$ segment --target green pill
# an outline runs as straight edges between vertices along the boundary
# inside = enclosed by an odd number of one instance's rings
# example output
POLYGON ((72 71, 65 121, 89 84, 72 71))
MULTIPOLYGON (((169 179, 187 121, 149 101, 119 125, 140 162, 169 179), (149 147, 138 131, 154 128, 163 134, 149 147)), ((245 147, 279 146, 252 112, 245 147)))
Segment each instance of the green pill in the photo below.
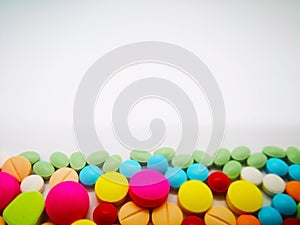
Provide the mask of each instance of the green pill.
POLYGON ((220 148, 215 155, 213 159, 213 163, 217 166, 222 166, 226 164, 230 159, 230 153, 228 149, 224 148, 220 148))
POLYGON ((175 153, 174 149, 169 147, 164 147, 157 149, 154 153, 154 155, 158 155, 156 154, 164 156, 168 161, 172 161, 170 160, 174 157, 175 153))
POLYGON ((175 155, 172 160, 171 163, 173 167, 181 168, 183 169, 187 168, 191 165, 193 164, 194 160, 192 156, 188 154, 178 154, 180 155, 175 155))
POLYGON ((113 172, 118 171, 119 168, 122 163, 122 157, 118 155, 113 155, 111 156, 104 162, 103 166, 103 170, 105 173, 109 172, 113 172))
POLYGON ((134 150, 130 152, 130 158, 139 162, 143 164, 144 164, 148 161, 151 156, 152 156, 150 152, 146 151, 138 150, 134 150))
POLYGON ((34 164, 33 169, 34 173, 38 175, 39 175, 45 179, 51 178, 50 177, 54 172, 55 170, 52 164, 48 162, 42 161, 38 161, 38 162, 34 164))
POLYGON ((228 179, 234 180, 238 178, 241 172, 242 168, 242 166, 240 162, 233 160, 231 160, 225 164, 223 168, 223 172, 230 178, 228 179))
POLYGON ((63 167, 67 167, 69 164, 69 159, 67 155, 62 152, 54 152, 50 157, 50 161, 53 166, 58 169, 63 167))
POLYGON ((286 154, 285 150, 279 147, 273 146, 265 146, 262 151, 265 155, 269 157, 279 158, 283 158, 287 155, 286 154))
POLYGON ((297 208, 296 218, 299 220, 300 220, 300 203, 298 203, 297 208))
POLYGON ((70 164, 71 168, 72 168, 77 171, 81 170, 86 164, 85 155, 84 157, 83 153, 79 152, 75 152, 71 154, 70 159, 70 164))
POLYGON ((247 165, 250 166, 254 167, 258 169, 262 168, 266 163, 267 162, 267 158, 265 154, 263 153, 254 153, 252 154, 251 154, 247 160, 247 165))
POLYGON ((294 164, 300 164, 300 150, 298 148, 294 147, 288 147, 287 150, 287 158, 289 162, 289 163, 294 164))
POLYGON ((198 163, 200 163, 206 166, 207 166, 207 167, 212 165, 213 161, 211 156, 205 152, 201 150, 195 150, 192 155, 193 159, 198 163))
POLYGON ((100 150, 90 154, 86 159, 86 160, 89 165, 96 165, 98 166, 105 162, 109 157, 109 156, 108 152, 104 150, 100 150))
POLYGON ((231 157, 235 160, 241 162, 245 161, 250 155, 250 151, 251 152, 249 148, 245 146, 239 146, 235 148, 234 148, 231 153, 231 157))
POLYGON ((31 164, 33 164, 39 161, 40 160, 40 156, 37 152, 33 151, 27 151, 20 154, 20 156, 22 156, 26 158, 30 161, 31 164))

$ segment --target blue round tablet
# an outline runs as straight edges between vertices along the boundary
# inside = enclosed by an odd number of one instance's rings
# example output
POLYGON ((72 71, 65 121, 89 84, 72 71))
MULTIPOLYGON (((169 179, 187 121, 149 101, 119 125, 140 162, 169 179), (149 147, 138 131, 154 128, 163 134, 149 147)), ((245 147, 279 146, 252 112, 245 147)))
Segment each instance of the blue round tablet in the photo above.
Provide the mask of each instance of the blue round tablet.
POLYGON ((183 183, 187 181, 187 176, 185 172, 185 171, 180 168, 178 168, 172 167, 174 168, 169 168, 165 174, 166 177, 169 181, 171 187, 174 188, 179 188, 183 183))
POLYGON ((283 219, 279 212, 275 208, 268 206, 264 206, 266 207, 262 207, 258 213, 258 218, 262 225, 282 225, 283 221, 283 219))
POLYGON ((140 163, 135 160, 133 160, 129 159, 131 160, 126 160, 120 165, 119 172, 125 176, 125 177, 130 178, 136 173, 138 172, 142 169, 140 163))
POLYGON ((147 163, 147 169, 151 170, 155 170, 163 174, 168 170, 168 160, 163 156, 158 154, 150 157, 147 163))
POLYGON ((293 198, 286 194, 277 194, 273 197, 272 202, 272 206, 279 211, 282 215, 289 216, 290 216, 296 213, 297 209, 297 207, 296 203, 293 198))
POLYGON ((87 186, 91 186, 95 184, 97 180, 102 174, 102 173, 99 167, 94 165, 89 165, 87 166, 86 166, 80 171, 79 175, 79 179, 82 184, 87 186))
POLYGON ((209 172, 207 168, 207 167, 200 163, 197 163, 190 165, 187 170, 187 175, 190 180, 195 180, 204 181, 208 178, 209 172))
POLYGON ((289 167, 288 167, 287 163, 282 160, 283 159, 273 158, 269 158, 266 164, 266 172, 269 173, 275 174, 282 177, 283 176, 285 176, 288 172, 289 167))
POLYGON ((289 177, 293 180, 300 181, 300 165, 298 164, 294 164, 290 166, 289 169, 289 177))

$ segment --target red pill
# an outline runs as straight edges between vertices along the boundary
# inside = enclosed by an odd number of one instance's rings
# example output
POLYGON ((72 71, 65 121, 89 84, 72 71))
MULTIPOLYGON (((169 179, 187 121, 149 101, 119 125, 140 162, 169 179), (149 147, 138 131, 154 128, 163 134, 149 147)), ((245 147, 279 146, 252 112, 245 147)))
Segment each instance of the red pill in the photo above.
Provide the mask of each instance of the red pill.
POLYGON ((93 212, 93 218, 94 222, 98 225, 110 225, 114 223, 116 221, 118 214, 116 207, 112 204, 103 202, 96 207, 93 212))
POLYGON ((202 221, 204 220, 196 216, 188 216, 186 217, 185 217, 181 225, 205 225, 204 221, 202 221))
POLYGON ((208 185, 214 194, 225 194, 227 191, 230 184, 230 180, 226 174, 222 172, 217 171, 212 173, 208 176, 207 183, 208 185))
POLYGON ((295 218, 288 218, 283 221, 283 225, 300 225, 300 220, 299 220, 295 218))

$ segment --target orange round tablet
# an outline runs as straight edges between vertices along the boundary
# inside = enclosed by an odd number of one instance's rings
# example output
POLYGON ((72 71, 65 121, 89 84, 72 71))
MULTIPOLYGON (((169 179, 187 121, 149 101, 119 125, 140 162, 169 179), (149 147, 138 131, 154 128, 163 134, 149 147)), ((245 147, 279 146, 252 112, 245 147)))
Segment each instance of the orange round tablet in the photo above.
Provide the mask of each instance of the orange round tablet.
POLYGON ((0 216, 0 225, 5 225, 5 223, 4 219, 0 216))
POLYGON ((30 175, 32 171, 32 167, 30 161, 26 158, 22 156, 13 156, 4 162, 2 169, 2 172, 5 172, 10 174, 14 177, 20 182, 26 177, 30 175))
POLYGON ((300 182, 298 181, 291 181, 286 184, 286 193, 290 196, 295 200, 298 202, 300 202, 300 182))
POLYGON ((261 225, 260 221, 255 216, 246 214, 243 214, 239 216, 236 221, 236 225, 261 225))
POLYGON ((50 178, 49 183, 51 188, 60 183, 64 181, 71 181, 78 182, 79 180, 78 174, 77 173, 74 169, 65 167, 63 167, 54 172, 50 178))
POLYGON ((236 219, 234 215, 228 208, 221 206, 212 206, 206 213, 204 217, 205 224, 208 225, 225 225, 223 224, 230 225, 236 225, 236 219))

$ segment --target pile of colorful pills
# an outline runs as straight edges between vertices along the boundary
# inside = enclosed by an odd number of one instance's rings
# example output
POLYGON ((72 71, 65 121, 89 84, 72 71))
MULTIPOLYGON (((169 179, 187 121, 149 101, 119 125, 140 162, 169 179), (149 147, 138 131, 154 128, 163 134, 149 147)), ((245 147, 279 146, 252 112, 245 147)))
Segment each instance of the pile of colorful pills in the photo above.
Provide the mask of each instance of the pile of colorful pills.
POLYGON ((119 155, 110 155, 104 150, 98 151, 86 156, 80 152, 74 152, 69 158, 64 152, 54 152, 50 157, 50 162, 42 161, 38 153, 29 151, 16 156, 11 156, 4 152, 0 152, 0 225, 106 225, 120 224, 125 225, 242 225, 300 225, 300 150, 295 147, 290 147, 285 150, 275 146, 266 146, 259 152, 251 154, 250 148, 243 146, 239 146, 230 151, 223 147, 212 157, 203 151, 195 150, 192 155, 182 154, 176 155, 172 148, 161 148, 152 153, 145 151, 137 150, 130 152, 130 159, 123 161, 119 155), (89 193, 92 191, 98 200, 98 205, 93 206, 92 218, 87 218, 87 214, 91 207, 89 193), (221 200, 225 204, 218 204, 221 200), (176 196, 175 200, 171 196, 176 196))

